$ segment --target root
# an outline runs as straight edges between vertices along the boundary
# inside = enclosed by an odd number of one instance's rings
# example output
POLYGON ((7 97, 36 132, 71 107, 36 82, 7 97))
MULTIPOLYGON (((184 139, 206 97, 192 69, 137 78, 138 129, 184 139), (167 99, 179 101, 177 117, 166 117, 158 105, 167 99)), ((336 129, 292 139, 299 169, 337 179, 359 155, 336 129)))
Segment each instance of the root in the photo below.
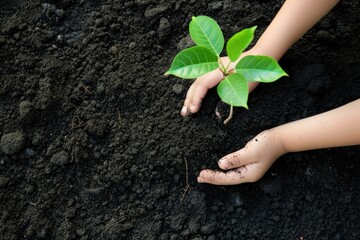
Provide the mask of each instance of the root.
POLYGON ((186 181, 185 188, 183 190, 182 195, 180 200, 181 204, 183 202, 185 197, 187 193, 190 189, 189 180, 188 165, 188 163, 186 159, 184 159, 185 165, 185 171, 186 181))
POLYGON ((232 119, 233 115, 233 107, 231 104, 230 108, 230 112, 228 117, 224 120, 223 124, 225 125, 232 119))

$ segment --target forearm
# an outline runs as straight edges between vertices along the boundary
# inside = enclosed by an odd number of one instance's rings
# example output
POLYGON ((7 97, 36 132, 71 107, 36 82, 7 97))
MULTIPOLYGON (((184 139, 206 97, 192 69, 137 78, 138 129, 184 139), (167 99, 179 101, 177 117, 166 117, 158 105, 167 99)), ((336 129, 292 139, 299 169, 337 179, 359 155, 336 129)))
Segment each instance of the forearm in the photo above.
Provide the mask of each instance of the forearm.
POLYGON ((255 48, 264 55, 270 56, 278 60, 282 57, 285 52, 299 39, 317 22, 331 9, 334 7, 339 0, 287 0, 283 5, 271 23, 255 45, 255 48))
POLYGON ((294 152, 325 148, 356 145, 360 145, 360 99, 343 106, 327 112, 307 118, 289 123, 272 129, 273 133, 281 140, 284 152, 294 152))

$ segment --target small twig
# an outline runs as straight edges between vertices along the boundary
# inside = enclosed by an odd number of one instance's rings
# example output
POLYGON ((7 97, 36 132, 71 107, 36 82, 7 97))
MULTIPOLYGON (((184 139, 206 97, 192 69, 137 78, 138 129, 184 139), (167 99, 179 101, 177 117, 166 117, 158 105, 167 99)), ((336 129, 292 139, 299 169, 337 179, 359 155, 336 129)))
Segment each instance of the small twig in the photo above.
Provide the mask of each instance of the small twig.
POLYGON ((224 120, 223 124, 225 125, 232 119, 233 115, 233 107, 231 104, 230 108, 230 112, 228 117, 226 117, 228 118, 224 120))
POLYGON ((78 89, 83 88, 84 91, 82 95, 82 99, 85 100, 85 96, 90 95, 91 95, 91 87, 89 86, 85 86, 82 82, 79 87, 80 88, 78 89))
POLYGON ((186 183, 184 190, 183 188, 182 196, 180 200, 181 204, 182 203, 187 193, 190 189, 189 182, 188 164, 186 158, 184 158, 185 165, 185 169, 186 183))
POLYGON ((85 126, 86 123, 85 122, 81 122, 80 118, 78 116, 74 116, 72 120, 71 125, 72 129, 80 128, 81 127, 85 126))
POLYGON ((27 200, 28 203, 33 206, 37 206, 40 202, 40 198, 35 202, 34 202, 27 200))
POLYGON ((122 121, 120 111, 118 111, 118 119, 120 126, 122 121))
POLYGON ((86 86, 82 83, 80 83, 80 88, 81 86, 84 90, 84 96, 87 92, 87 94, 91 94, 91 87, 90 86, 86 86))
POLYGON ((117 128, 121 127, 122 119, 121 120, 121 115, 119 111, 117 111, 118 115, 117 121, 116 121, 112 127, 113 128, 119 127, 117 128))

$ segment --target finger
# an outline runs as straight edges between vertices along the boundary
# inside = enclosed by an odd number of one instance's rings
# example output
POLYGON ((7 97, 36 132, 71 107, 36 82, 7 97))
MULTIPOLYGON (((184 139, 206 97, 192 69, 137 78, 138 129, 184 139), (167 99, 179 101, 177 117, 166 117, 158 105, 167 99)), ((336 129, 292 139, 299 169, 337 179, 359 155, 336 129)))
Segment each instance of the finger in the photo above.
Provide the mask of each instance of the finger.
POLYGON ((254 143, 254 139, 253 139, 243 148, 235 152, 229 154, 225 156, 218 161, 218 165, 222 170, 226 170, 238 168, 249 164, 258 162, 258 156, 256 156, 256 149, 254 146, 254 144, 259 144, 256 140, 255 143, 254 143))
POLYGON ((197 79, 190 87, 187 93, 183 108, 182 107, 181 114, 182 116, 186 116, 190 114, 191 113, 195 113, 199 111, 203 99, 206 95, 209 89, 215 87, 221 80, 223 76, 220 70, 215 70, 197 79))
POLYGON ((201 106, 202 101, 206 94, 208 90, 208 88, 204 85, 196 81, 190 87, 187 94, 186 98, 184 102, 184 105, 181 111, 181 115, 184 116, 188 116, 189 114, 198 112, 201 106))
POLYGON ((190 87, 188 91, 185 99, 184 104, 181 110, 180 114, 184 117, 188 116, 190 114, 189 105, 192 94, 193 90, 194 92, 194 86, 195 88, 194 82, 190 87))
POLYGON ((191 113, 195 113, 199 111, 200 107, 201 107, 202 101, 206 95, 210 87, 208 86, 207 81, 203 80, 205 81, 198 81, 195 83, 194 84, 194 90, 193 90, 189 100, 189 110, 191 113))
POLYGON ((266 169, 263 169, 259 163, 254 163, 235 169, 225 172, 206 169, 201 171, 197 179, 198 183, 205 183, 217 185, 234 185, 249 182, 254 182, 260 179, 265 173, 266 169))
MULTIPOLYGON (((229 154, 222 158, 218 162, 218 166, 223 170, 227 170, 241 167, 252 163, 256 163, 264 159, 263 153, 268 151, 266 158, 271 156, 273 151, 268 152, 269 146, 270 146, 272 139, 269 135, 270 133, 267 131, 263 131, 247 143, 245 147, 235 152, 229 154)), ((273 159, 275 159, 279 156, 273 156, 273 159)))
POLYGON ((259 82, 250 82, 248 85, 249 93, 253 91, 259 84, 259 82))

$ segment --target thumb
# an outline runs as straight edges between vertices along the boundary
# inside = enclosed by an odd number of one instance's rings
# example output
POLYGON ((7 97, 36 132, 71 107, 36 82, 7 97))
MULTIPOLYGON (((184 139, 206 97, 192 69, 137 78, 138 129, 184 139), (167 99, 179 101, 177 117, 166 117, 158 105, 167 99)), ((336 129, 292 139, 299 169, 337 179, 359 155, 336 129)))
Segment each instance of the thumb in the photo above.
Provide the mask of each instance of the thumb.
POLYGON ((230 170, 225 172, 223 171, 206 169, 201 171, 198 177, 198 182, 203 183, 207 183, 219 185, 232 185, 247 182, 253 182, 259 180, 265 173, 279 156, 280 156, 285 152, 280 140, 277 136, 276 132, 267 130, 259 134, 249 142, 246 145, 243 149, 227 155, 219 161, 219 167, 224 170, 230 170))
POLYGON ((258 180, 263 176, 266 171, 266 169, 262 167, 261 163, 253 163, 237 168, 230 170, 226 172, 215 170, 206 169, 201 171, 197 179, 198 183, 207 183, 217 185, 234 185, 249 182, 254 182, 258 180))

